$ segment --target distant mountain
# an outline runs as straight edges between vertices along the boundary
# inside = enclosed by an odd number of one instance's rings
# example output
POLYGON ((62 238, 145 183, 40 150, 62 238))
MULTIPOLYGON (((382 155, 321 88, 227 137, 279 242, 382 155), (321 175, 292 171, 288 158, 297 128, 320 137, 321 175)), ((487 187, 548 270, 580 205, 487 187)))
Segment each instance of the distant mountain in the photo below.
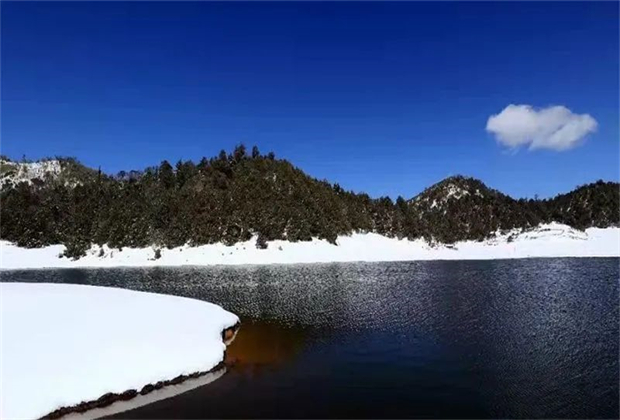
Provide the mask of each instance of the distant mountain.
POLYGON ((540 218, 529 210, 528 206, 524 206, 512 198, 496 190, 491 189, 479 180, 462 176, 452 176, 428 188, 409 202, 411 213, 418 217, 421 236, 440 242, 449 243, 461 240, 484 238, 495 232, 517 228, 527 228, 536 226, 541 222, 540 218))
POLYGON ((0 161, 0 237, 26 247, 37 247, 59 243, 67 245, 67 256, 81 256, 92 243, 114 247, 173 247, 185 244, 198 245, 219 242, 231 244, 257 236, 257 246, 264 249, 271 240, 307 241, 315 237, 335 242, 338 236, 358 232, 374 232, 391 237, 424 238, 429 241, 447 243, 464 240, 482 240, 502 231, 531 228, 543 223, 555 221, 583 229, 590 226, 605 227, 620 224, 620 184, 600 181, 548 200, 517 200, 488 187, 478 180, 461 176, 450 177, 430 187, 410 201, 400 197, 394 202, 388 197, 373 199, 366 195, 343 190, 340 186, 310 177, 287 161, 278 159, 271 153, 263 156, 255 146, 249 154, 244 146, 239 146, 231 154, 222 151, 217 157, 203 159, 198 163, 179 161, 174 167, 166 161, 142 171, 121 172, 113 177, 86 167, 75 160, 65 158, 27 163, 12 162, 5 158, 0 161))

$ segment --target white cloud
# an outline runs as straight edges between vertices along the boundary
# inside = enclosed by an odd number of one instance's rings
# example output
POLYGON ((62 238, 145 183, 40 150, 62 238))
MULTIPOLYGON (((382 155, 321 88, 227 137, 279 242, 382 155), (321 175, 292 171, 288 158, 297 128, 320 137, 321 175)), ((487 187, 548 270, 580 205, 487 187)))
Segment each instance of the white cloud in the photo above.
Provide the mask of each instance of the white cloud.
POLYGON ((578 145, 585 136, 597 130, 598 122, 588 114, 575 114, 563 106, 553 106, 540 109, 536 109, 529 105, 516 105, 510 104, 498 114, 490 116, 487 122, 486 130, 494 135, 498 142, 510 148, 515 148, 528 145, 530 150, 547 149, 562 151, 570 149, 578 145))

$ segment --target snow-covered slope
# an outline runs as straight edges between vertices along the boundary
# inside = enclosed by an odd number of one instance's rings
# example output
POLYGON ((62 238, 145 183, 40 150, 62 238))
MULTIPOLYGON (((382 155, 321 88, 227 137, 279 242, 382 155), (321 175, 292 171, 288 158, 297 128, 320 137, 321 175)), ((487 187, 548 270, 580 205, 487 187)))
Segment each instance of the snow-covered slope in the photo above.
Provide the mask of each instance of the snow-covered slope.
POLYGON ((256 249, 256 238, 231 246, 217 244, 194 247, 185 246, 172 249, 161 249, 161 258, 155 259, 154 248, 126 248, 122 250, 93 246, 85 257, 75 260, 57 257, 66 249, 61 245, 32 249, 25 249, 0 240, 0 269, 18 269, 56 267, 168 266, 234 264, 274 264, 328 262, 480 259, 495 259, 541 257, 597 257, 620 256, 620 228, 591 228, 583 232, 555 222, 524 232, 513 231, 483 242, 466 241, 447 246, 443 245, 432 246, 423 240, 401 240, 370 233, 338 237, 337 246, 316 238, 310 242, 297 242, 277 241, 269 242, 268 249, 256 249))
POLYGON ((50 284, 0 283, 0 307, 2 334, 0 346, 2 359, 0 419, 28 419, 39 418, 59 408, 95 400, 107 393, 119 393, 174 378, 180 375, 208 371, 223 360, 225 345, 222 341, 221 331, 238 323, 238 317, 216 305, 192 299, 103 287, 50 284))
POLYGON ((429 187, 408 202, 413 207, 418 211, 422 217, 425 212, 440 212, 445 214, 447 205, 451 203, 457 203, 465 197, 472 198, 475 202, 485 198, 494 199, 506 197, 505 195, 496 190, 490 188, 480 181, 476 179, 462 176, 451 176, 429 187))
POLYGON ((427 204, 432 209, 444 206, 448 201, 458 200, 466 196, 473 195, 477 197, 484 197, 483 191, 487 190, 486 186, 469 185, 460 178, 454 177, 445 180, 429 188, 422 193, 410 200, 410 204, 416 207, 422 207, 423 204, 427 204))
POLYGON ((57 160, 49 160, 23 163, 4 160, 0 160, 0 187, 11 186, 24 182, 31 184, 35 180, 44 181, 48 177, 57 177, 61 172, 61 163, 57 160))

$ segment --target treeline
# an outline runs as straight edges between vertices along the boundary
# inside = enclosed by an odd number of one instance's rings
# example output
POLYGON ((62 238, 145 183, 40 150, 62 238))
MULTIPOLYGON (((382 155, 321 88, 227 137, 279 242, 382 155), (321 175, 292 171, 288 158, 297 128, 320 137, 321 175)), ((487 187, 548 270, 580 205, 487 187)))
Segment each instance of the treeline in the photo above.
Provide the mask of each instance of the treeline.
POLYGON ((411 201, 410 210, 418 219, 419 236, 432 237, 439 242, 448 243, 467 239, 480 240, 488 237, 494 233, 514 229, 526 229, 544 223, 557 222, 582 230, 591 227, 601 227, 618 226, 620 222, 620 184, 601 180, 578 188, 566 194, 559 195, 551 199, 515 199, 496 190, 486 187, 481 181, 461 176, 456 176, 447 179, 431 187, 411 201))
POLYGON ((73 159, 61 160, 62 171, 60 175, 33 182, 5 183, 0 194, 0 237, 25 247, 38 247, 59 243, 67 246, 66 256, 79 257, 94 243, 114 247, 176 247, 184 244, 197 245, 221 242, 231 245, 258 235, 257 247, 265 248, 271 240, 307 241, 316 237, 335 243, 337 237, 355 232, 374 232, 388 236, 413 239, 422 237, 430 241, 449 243, 462 240, 483 240, 496 232, 516 228, 529 228, 545 222, 556 221, 581 229, 591 226, 604 227, 620 223, 620 194, 617 183, 599 181, 550 200, 515 200, 471 178, 451 177, 431 187, 412 200, 383 198, 373 199, 366 195, 346 191, 338 185, 311 178, 287 161, 278 159, 271 153, 263 156, 255 146, 249 153, 241 144, 232 153, 220 152, 219 156, 197 162, 179 161, 174 167, 167 161, 143 171, 122 172, 113 177, 82 166, 73 159))

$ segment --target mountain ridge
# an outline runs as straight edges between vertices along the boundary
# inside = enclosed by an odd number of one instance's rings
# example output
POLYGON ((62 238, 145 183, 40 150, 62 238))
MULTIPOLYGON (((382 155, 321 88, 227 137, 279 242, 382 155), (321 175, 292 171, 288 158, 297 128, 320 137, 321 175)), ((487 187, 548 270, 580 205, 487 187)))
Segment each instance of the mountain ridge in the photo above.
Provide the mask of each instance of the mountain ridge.
MULTIPOLYGON (((16 184, 15 179, 6 176, 6 169, 2 169, 4 165, 10 165, 14 166, 23 165, 37 165, 43 163, 58 163, 62 169, 72 167, 74 171, 88 173, 91 178, 97 174, 98 170, 81 163, 76 157, 70 156, 64 156, 46 157, 32 160, 28 159, 16 160, 0 154, 0 187, 5 184, 16 184)), ((473 176, 465 174, 457 174, 455 175, 450 175, 435 182, 410 198, 405 200, 408 202, 413 202, 428 191, 434 189, 439 186, 456 181, 461 182, 464 180, 474 181, 484 186, 487 189, 502 194, 515 200, 528 200, 532 199, 528 197, 514 197, 495 188, 489 186, 482 180, 473 176)), ((101 171, 101 174, 105 177, 127 180, 134 179, 138 177, 149 168, 155 168, 156 166, 151 165, 142 170, 122 170, 115 174, 101 171)), ((582 187, 601 182, 610 182, 620 185, 618 182, 599 179, 593 181, 578 185, 568 192, 569 193, 582 187)), ((319 178, 306 174, 309 177, 315 180, 339 186, 338 182, 319 178)), ((550 200, 567 193, 560 192, 554 195, 539 200, 550 200)), ((72 173, 69 177, 75 180, 76 175, 72 173)), ((379 196, 372 199, 379 199, 387 196, 379 196)), ((38 177, 39 180, 44 181, 44 177, 38 177)), ((361 191, 355 194, 367 194, 361 191)), ((173 166, 173 171, 176 172, 177 168, 173 166)), ((34 181, 36 177, 32 177, 31 181, 34 181)), ((301 169, 293 165, 296 169, 301 169)), ((185 162, 194 162, 190 160, 185 162)))
POLYGON ((503 231, 534 228, 542 223, 557 222, 577 228, 619 226, 620 189, 618 183, 598 181, 545 200, 516 199, 487 186, 480 180, 462 175, 452 176, 430 186, 408 201, 401 197, 394 202, 388 197, 372 198, 366 194, 344 190, 340 185, 311 177, 286 160, 276 159, 273 153, 262 155, 255 146, 250 153, 241 144, 229 154, 222 150, 218 156, 198 162, 180 161, 174 167, 166 161, 142 171, 121 172, 113 176, 86 167, 74 159, 57 158, 59 169, 53 164, 52 177, 39 171, 30 172, 4 157, 0 160, 1 238, 26 247, 38 247, 54 244, 66 244, 68 256, 81 256, 91 244, 107 244, 113 247, 137 247, 148 246, 173 247, 188 243, 194 245, 217 243, 234 244, 258 235, 257 247, 264 248, 272 240, 305 241, 317 238, 335 243, 336 237, 357 232, 374 232, 385 236, 412 239, 423 238, 430 242, 451 243, 464 240, 483 240, 503 231))

